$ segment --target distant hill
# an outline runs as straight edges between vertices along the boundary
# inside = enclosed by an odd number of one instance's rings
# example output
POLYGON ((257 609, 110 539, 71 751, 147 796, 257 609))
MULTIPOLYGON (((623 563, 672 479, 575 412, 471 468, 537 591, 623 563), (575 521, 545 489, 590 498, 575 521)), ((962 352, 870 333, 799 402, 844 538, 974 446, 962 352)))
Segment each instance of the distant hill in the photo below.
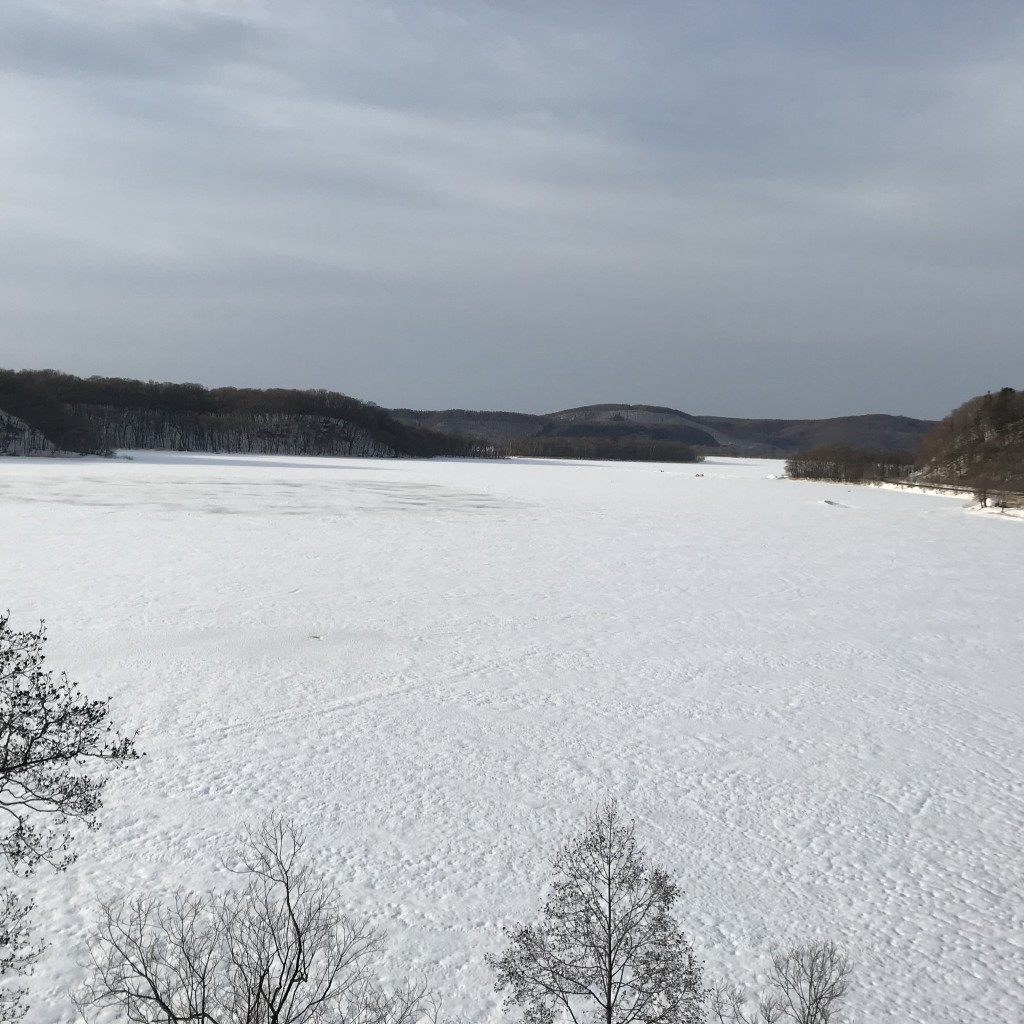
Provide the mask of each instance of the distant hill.
POLYGON ((912 451, 933 426, 935 422, 885 414, 868 414, 864 415, 811 420, 757 420, 711 417, 700 417, 700 422, 718 429, 734 438, 736 444, 769 444, 783 454, 824 444, 844 444, 863 449, 890 451, 912 451))
POLYGON ((874 415, 815 420, 773 420, 696 416, 672 408, 646 405, 596 404, 539 415, 503 411, 385 409, 327 390, 207 388, 197 384, 160 383, 96 376, 85 379, 51 370, 0 371, 0 452, 61 451, 93 453, 123 448, 349 456, 489 456, 513 454, 579 458, 694 461, 709 453, 782 458, 821 444, 843 444, 876 451, 913 451, 935 423, 898 416, 874 415))
POLYGON ((917 470, 913 477, 919 482, 971 488, 983 503, 1001 503, 1011 496, 1024 496, 1024 391, 1006 387, 997 392, 975 397, 966 402, 935 426, 917 448, 917 470))
POLYGON ((543 415, 467 410, 421 411, 406 409, 390 410, 399 421, 445 433, 472 435, 497 446, 529 438, 588 438, 633 441, 671 442, 690 446, 703 453, 785 458, 799 450, 827 443, 845 444, 868 449, 888 451, 912 451, 935 424, 931 421, 881 414, 813 420, 783 420, 747 419, 692 415, 672 408, 642 405, 606 404, 575 408, 543 415))
POLYGON ((95 377, 84 379, 50 370, 20 371, 0 370, 0 450, 16 453, 55 450, 82 453, 104 453, 120 448, 272 454, 391 457, 484 454, 479 444, 450 432, 440 433, 398 422, 385 410, 335 392, 315 390, 205 388, 197 384, 178 384, 95 377))

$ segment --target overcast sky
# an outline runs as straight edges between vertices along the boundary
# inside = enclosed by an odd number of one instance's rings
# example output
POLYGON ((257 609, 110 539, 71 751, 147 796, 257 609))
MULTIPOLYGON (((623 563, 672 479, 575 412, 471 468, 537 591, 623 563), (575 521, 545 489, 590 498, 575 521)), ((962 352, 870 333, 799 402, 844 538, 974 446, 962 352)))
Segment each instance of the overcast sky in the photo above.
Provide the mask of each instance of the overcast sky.
POLYGON ((891 412, 936 419, 974 394, 1024 381, 1024 3, 955 0, 755 1, 415 0, 1 0, 0 5, 0 365, 217 385, 325 387, 388 406, 498 408, 537 412, 604 401, 661 404, 703 414, 792 417, 891 412))

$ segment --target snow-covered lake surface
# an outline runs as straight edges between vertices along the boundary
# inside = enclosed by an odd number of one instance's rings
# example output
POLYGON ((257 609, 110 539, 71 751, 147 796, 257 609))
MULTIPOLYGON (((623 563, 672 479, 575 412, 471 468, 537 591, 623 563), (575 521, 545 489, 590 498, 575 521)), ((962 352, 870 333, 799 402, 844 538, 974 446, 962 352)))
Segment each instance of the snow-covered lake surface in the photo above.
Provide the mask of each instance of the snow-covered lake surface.
POLYGON ((133 461, 0 461, 0 601, 21 629, 47 619, 49 663, 112 702, 116 720, 141 727, 147 757, 112 779, 99 832, 79 837, 80 860, 65 876, 36 875, 36 928, 54 943, 32 982, 33 1024, 74 1019, 66 992, 81 976, 76 964, 97 897, 224 882, 218 860, 244 824, 274 810, 305 824, 318 865, 342 884, 351 908, 389 930, 388 971, 423 973, 452 1010, 479 1022, 503 1019, 483 954, 503 948, 502 925, 531 917, 541 901, 555 847, 607 793, 619 797, 649 851, 685 888, 681 919, 710 975, 753 981, 771 945, 830 935, 848 950, 857 968, 849 1019, 864 1023, 1018 1022, 1024 1000, 1024 523, 965 511, 964 499, 781 480, 781 463, 713 459, 701 466, 329 460, 136 454, 133 461))

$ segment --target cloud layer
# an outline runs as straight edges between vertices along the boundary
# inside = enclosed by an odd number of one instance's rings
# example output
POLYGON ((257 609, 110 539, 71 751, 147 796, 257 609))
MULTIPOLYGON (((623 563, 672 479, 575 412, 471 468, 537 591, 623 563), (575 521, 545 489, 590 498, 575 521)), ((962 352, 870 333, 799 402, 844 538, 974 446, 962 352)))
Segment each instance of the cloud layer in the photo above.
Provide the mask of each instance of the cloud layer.
POLYGON ((500 407, 540 412, 590 401, 653 402, 705 413, 789 416, 885 411, 937 417, 973 393, 1021 382, 1024 179, 1024 14, 1017 4, 928 3, 835 5, 735 3, 340 2, 305 0, 4 0, 0 19, 0 364, 220 384, 330 387, 386 405, 500 407))

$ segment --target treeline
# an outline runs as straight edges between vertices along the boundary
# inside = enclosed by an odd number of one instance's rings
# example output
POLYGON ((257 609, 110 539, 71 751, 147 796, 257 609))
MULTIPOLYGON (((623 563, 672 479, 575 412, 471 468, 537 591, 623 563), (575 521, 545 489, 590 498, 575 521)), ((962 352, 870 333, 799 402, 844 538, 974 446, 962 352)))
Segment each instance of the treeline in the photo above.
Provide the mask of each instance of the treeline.
POLYGON ((906 479, 915 467, 915 458, 912 453, 904 452, 869 451, 846 445, 824 444, 798 453, 787 461, 786 468, 788 476, 799 479, 813 479, 852 483, 889 481, 906 479))
POLYGON ((821 445, 799 452, 786 462, 789 477, 854 483, 865 482, 903 481, 972 491, 982 504, 1019 504, 1024 498, 1024 391, 1004 388, 998 392, 972 398, 936 425, 921 441, 914 455, 903 452, 870 451, 846 445, 821 445))
POLYGON ((917 453, 917 478, 924 482, 948 486, 969 487, 983 504, 1001 504, 1024 495, 1024 391, 1008 388, 973 398, 959 407, 943 420, 922 440, 917 453))
POLYGON ((400 423, 384 410, 338 393, 324 390, 206 388, 197 384, 175 384, 100 377, 81 378, 51 370, 31 371, 0 370, 0 409, 24 421, 62 451, 95 454, 122 448, 334 456, 447 456, 486 455, 485 446, 475 440, 400 423))
POLYGON ((416 421, 417 423, 429 425, 434 422, 441 422, 452 419, 464 419, 481 422, 504 421, 510 420, 526 423, 533 423, 540 418, 535 414, 490 410, 468 410, 459 408, 440 411, 416 410, 404 408, 391 409, 393 414, 416 421))
POLYGON ((534 437, 514 439, 507 443, 504 450, 509 456, 538 457, 558 459, 601 460, 642 462, 646 461, 686 463, 700 462, 704 459, 689 445, 677 442, 615 437, 607 438, 589 436, 534 437))

